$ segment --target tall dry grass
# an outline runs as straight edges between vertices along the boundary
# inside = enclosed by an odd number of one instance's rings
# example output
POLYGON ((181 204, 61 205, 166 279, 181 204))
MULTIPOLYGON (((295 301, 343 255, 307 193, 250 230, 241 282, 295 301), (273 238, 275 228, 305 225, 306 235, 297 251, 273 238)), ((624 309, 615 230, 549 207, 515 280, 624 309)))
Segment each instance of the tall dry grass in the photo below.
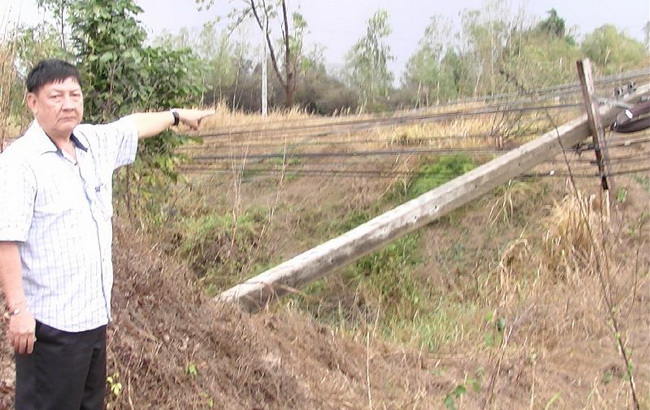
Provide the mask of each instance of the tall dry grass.
POLYGON ((233 129, 240 129, 248 127, 255 127, 255 129, 270 130, 286 127, 290 125, 302 125, 318 122, 317 118, 297 108, 294 108, 288 111, 272 111, 265 117, 232 110, 224 103, 219 103, 214 108, 216 115, 206 118, 202 124, 202 130, 208 130, 203 133, 211 133, 233 129))
MULTIPOLYGON (((629 242, 614 227, 621 222, 612 215, 607 199, 602 195, 588 194, 576 189, 562 200, 554 204, 547 218, 540 222, 545 230, 539 251, 534 251, 526 235, 514 240, 503 253, 495 280, 495 297, 500 298, 499 309, 503 315, 511 318, 511 328, 526 335, 524 339, 514 340, 514 344, 543 352, 549 362, 570 360, 575 366, 587 366, 602 360, 604 385, 612 368, 620 379, 619 392, 625 392, 620 399, 630 408, 639 409, 640 397, 636 382, 637 376, 645 377, 645 372, 639 373, 633 361, 644 359, 633 349, 641 344, 636 323, 643 315, 638 305, 640 289, 646 288, 650 279, 632 259, 637 252, 629 248, 629 242), (609 354, 601 353, 594 356, 576 350, 578 346, 591 348, 605 340, 613 349, 609 354), (520 276, 526 271, 535 272, 525 283, 520 276)), ((599 395, 589 395, 589 403, 599 408, 611 407, 611 397, 605 400, 599 395)))
POLYGON ((16 54, 15 42, 11 41, 9 37, 9 26, 0 21, 0 152, 2 152, 6 146, 10 136, 11 90, 12 84, 15 78, 15 73, 14 62, 16 54))
POLYGON ((608 212, 602 212, 608 208, 600 202, 595 194, 586 195, 579 191, 574 194, 566 197, 554 207, 550 219, 554 222, 549 228, 544 238, 545 262, 554 273, 564 279, 569 279, 582 272, 591 271, 598 264, 597 259, 605 250, 602 245, 610 229, 608 212))
MULTIPOLYGON (((481 114, 487 107, 481 103, 473 103, 460 106, 433 107, 426 110, 409 110, 380 114, 357 114, 326 117, 312 115, 296 107, 290 111, 272 112, 266 117, 233 111, 224 104, 215 106, 216 115, 205 120, 199 135, 206 137, 202 145, 181 147, 181 151, 192 153, 217 149, 221 151, 224 147, 243 148, 267 148, 271 145, 276 148, 283 143, 289 144, 294 148, 300 148, 303 142, 324 144, 331 143, 335 145, 360 143, 369 148, 385 149, 386 147, 419 146, 442 149, 509 149, 532 138, 551 127, 546 114, 523 113, 516 109, 512 110, 506 109, 481 114), (468 114, 476 111, 476 116, 468 114)), ((553 123, 561 122, 575 113, 561 112, 553 118, 553 123)))

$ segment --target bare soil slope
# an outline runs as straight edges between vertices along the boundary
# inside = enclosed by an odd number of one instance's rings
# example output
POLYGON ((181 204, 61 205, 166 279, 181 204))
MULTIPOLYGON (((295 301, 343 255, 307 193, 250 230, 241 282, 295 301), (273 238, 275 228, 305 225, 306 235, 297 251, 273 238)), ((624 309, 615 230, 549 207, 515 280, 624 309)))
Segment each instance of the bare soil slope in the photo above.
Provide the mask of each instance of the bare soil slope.
MULTIPOLYGON (((236 409, 337 409, 366 407, 372 402, 393 408, 429 407, 423 403, 454 388, 450 377, 434 377, 431 370, 437 365, 431 358, 421 357, 418 353, 384 346, 374 339, 356 341, 344 337, 297 314, 289 313, 248 315, 229 305, 218 305, 207 299, 194 287, 188 271, 162 255, 156 248, 120 221, 116 230, 115 259, 116 280, 114 321, 109 329, 109 376, 113 380, 107 387, 110 408, 161 409, 213 408, 236 409)), ((0 408, 9 408, 12 402, 13 382, 11 354, 4 344, 1 357, 0 408)))

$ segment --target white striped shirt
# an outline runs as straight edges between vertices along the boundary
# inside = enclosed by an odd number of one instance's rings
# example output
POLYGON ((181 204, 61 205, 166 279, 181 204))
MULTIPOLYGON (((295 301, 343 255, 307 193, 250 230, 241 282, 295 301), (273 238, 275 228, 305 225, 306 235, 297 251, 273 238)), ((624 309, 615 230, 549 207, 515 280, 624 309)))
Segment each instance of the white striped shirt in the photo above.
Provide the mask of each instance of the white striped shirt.
POLYGON ((104 125, 80 124, 73 132, 77 162, 57 148, 35 120, 24 136, 11 144, 0 156, 0 241, 18 241, 21 258, 23 285, 28 307, 38 321, 63 331, 76 332, 94 329, 110 322, 110 306, 113 275, 111 255, 112 235, 112 174, 116 168, 133 162, 136 154, 138 137, 135 125, 130 118, 126 117, 118 121, 104 125))

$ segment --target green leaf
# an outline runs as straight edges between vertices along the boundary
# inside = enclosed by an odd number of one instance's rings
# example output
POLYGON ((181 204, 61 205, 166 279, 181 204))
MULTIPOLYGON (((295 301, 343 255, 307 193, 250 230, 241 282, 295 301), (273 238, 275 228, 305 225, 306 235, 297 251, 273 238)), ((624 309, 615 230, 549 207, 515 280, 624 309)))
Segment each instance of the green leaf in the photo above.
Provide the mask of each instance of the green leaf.
POLYGON ((109 52, 102 54, 100 58, 99 59, 99 63, 101 64, 105 64, 111 60, 114 58, 112 57, 114 57, 112 52, 109 52))
POLYGON ((505 319, 501 318, 499 318, 496 323, 497 329, 499 332, 503 332, 503 331, 505 328, 506 324, 505 319))
POLYGON ((446 395, 443 402, 447 409, 452 410, 457 410, 454 399, 450 394, 446 395))

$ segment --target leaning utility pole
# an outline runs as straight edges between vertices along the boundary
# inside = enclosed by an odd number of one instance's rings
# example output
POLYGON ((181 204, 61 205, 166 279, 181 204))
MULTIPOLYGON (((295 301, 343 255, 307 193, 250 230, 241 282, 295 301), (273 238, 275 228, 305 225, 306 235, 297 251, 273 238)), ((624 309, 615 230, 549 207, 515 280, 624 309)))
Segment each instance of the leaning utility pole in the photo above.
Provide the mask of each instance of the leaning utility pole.
POLYGON ((611 194, 615 191, 614 184, 609 167, 608 143, 605 137, 603 122, 600 116, 598 103, 595 97, 595 87, 593 79, 590 61, 589 59, 577 60, 578 75, 580 80, 582 92, 588 118, 588 124, 591 132, 601 185, 602 189, 607 193, 608 199, 611 199, 611 194))

